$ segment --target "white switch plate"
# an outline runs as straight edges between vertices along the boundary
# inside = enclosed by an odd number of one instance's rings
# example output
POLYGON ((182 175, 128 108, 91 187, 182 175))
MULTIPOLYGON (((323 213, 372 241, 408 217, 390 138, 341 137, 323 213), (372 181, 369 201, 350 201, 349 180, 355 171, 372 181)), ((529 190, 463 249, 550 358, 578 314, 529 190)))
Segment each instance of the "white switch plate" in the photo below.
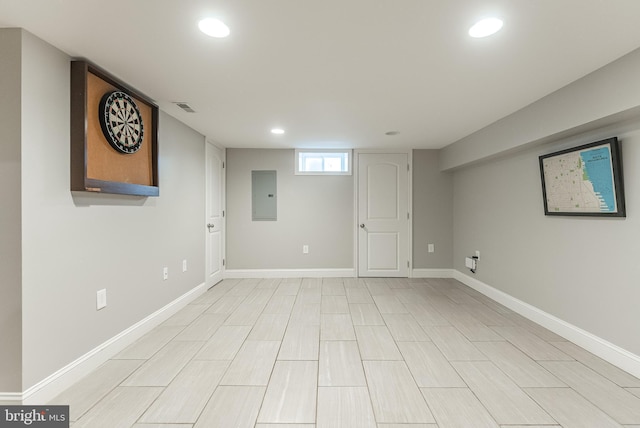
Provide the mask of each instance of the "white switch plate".
POLYGON ((303 254, 308 254, 309 252, 309 246, 307 245, 303 245, 303 254))
POLYGON ((477 250, 475 252, 476 259, 477 257, 479 260, 480 256, 480 252, 481 251, 477 250))
POLYGON ((435 249, 434 244, 428 244, 428 252, 430 253, 434 253, 435 249))
POLYGON ((164 267, 163 270, 163 279, 166 280, 168 279, 168 267, 164 267))
POLYGON ((96 309, 99 310, 107 306, 106 293, 106 289, 102 289, 97 291, 96 305, 96 309))
POLYGON ((182 261, 182 271, 185 272, 187 271, 187 261, 186 259, 182 261))

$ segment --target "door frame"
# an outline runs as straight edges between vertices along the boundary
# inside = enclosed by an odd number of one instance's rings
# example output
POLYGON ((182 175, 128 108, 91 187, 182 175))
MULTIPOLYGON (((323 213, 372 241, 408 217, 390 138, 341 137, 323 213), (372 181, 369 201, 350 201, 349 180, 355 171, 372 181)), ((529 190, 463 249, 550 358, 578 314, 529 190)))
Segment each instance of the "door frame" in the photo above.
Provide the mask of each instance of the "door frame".
POLYGON ((409 261, 408 274, 408 278, 413 278, 413 256, 412 252, 413 244, 413 236, 412 231, 413 219, 412 190, 413 164, 412 160, 413 156, 413 149, 400 150, 390 149, 354 149, 353 154, 353 163, 352 168, 354 176, 354 198, 353 239, 354 245, 353 264, 355 268, 354 276, 359 278, 359 229, 358 225, 359 205, 359 154, 406 154, 408 161, 408 194, 408 205, 407 209, 409 214, 407 252, 409 261))
MULTIPOLYGON (((222 162, 222 169, 220 187, 220 195, 222 215, 221 228, 221 241, 220 264, 221 268, 220 281, 225 278, 226 265, 225 261, 226 259, 226 149, 205 137, 205 155, 204 159, 205 167, 205 206, 203 218, 203 225, 206 225, 208 221, 208 214, 207 209, 210 192, 208 188, 209 184, 208 179, 208 159, 209 151, 214 149, 219 150, 222 162)), ((210 255, 210 250, 208 242, 209 230, 204 226, 205 242, 205 264, 204 262, 205 283, 208 281, 208 275, 207 266, 210 255)), ((207 284, 207 288, 210 288, 219 282, 212 284, 207 284)))

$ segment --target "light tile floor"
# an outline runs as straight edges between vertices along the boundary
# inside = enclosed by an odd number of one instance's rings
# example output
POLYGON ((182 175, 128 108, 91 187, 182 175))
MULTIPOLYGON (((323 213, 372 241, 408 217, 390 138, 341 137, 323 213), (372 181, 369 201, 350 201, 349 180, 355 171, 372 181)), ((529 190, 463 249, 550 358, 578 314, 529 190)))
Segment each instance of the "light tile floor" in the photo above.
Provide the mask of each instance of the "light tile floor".
POLYGON ((338 428, 559 427, 601 428, 640 425, 640 380, 615 367, 452 279, 252 279, 223 281, 52 401, 56 404, 69 404, 73 428, 338 428))

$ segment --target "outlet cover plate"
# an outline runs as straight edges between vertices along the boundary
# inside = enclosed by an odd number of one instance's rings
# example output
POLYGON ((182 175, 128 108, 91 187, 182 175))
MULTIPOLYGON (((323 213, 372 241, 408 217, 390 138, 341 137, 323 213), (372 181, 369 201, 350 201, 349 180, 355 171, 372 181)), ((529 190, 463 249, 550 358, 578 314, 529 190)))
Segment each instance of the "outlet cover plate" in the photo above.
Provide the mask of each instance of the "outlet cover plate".
POLYGON ((107 304, 106 289, 102 289, 97 291, 96 302, 96 309, 98 310, 102 309, 107 306, 107 304))

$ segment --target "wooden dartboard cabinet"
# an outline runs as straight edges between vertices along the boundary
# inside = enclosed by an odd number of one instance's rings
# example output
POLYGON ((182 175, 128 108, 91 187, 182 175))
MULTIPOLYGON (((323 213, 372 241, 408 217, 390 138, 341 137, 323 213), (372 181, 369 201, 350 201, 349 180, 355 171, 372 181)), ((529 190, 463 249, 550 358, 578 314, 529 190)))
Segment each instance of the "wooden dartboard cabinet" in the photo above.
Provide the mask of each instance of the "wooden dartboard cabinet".
POLYGON ((158 107, 150 99, 87 61, 71 61, 71 191, 80 191, 148 196, 159 196, 158 175, 158 107), (140 115, 143 129, 140 146, 135 153, 121 153, 109 143, 100 123, 100 104, 102 97, 114 91, 124 92, 135 104, 140 115))

